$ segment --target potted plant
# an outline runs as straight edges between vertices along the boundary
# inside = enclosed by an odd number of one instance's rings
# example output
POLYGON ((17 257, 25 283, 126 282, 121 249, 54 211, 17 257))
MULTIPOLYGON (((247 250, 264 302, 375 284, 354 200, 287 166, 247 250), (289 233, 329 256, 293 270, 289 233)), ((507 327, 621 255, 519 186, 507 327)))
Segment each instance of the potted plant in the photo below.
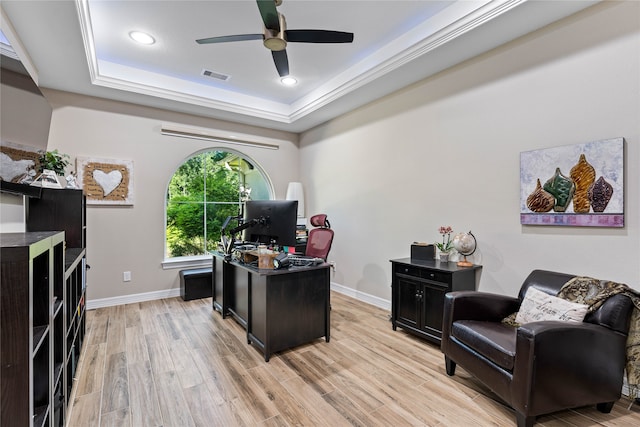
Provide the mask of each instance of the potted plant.
POLYGON ((52 151, 39 151, 39 167, 38 172, 41 173, 45 170, 52 170, 58 175, 64 176, 65 172, 65 168, 71 164, 70 161, 69 155, 60 153, 56 149, 52 151))
POLYGON ((438 231, 442 236, 442 243, 436 241, 435 245, 440 252, 440 260, 443 262, 448 262, 449 253, 453 248, 453 243, 451 240, 451 235, 453 232, 452 226, 440 226, 438 231))

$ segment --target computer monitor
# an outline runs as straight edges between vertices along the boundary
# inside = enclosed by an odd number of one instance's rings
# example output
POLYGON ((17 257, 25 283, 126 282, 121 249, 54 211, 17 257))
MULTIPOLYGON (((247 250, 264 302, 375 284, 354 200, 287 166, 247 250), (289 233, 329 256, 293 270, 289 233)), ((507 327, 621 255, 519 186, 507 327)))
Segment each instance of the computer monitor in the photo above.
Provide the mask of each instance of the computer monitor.
POLYGON ((253 242, 268 244, 272 242, 280 246, 295 246, 296 242, 297 206, 298 202, 295 200, 256 200, 256 201, 246 201, 244 212, 244 219, 245 223, 252 220, 258 220, 257 223, 244 230, 244 241, 253 242))

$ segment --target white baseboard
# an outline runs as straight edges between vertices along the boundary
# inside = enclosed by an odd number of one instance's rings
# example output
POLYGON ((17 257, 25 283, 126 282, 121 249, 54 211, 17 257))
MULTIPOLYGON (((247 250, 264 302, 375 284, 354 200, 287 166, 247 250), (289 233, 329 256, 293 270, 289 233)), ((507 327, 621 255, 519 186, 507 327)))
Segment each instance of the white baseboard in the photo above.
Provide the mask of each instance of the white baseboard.
MULTIPOLYGON (((126 295, 99 299, 92 299, 87 301, 87 308, 89 310, 106 307, 121 305, 180 296, 180 288, 175 288, 166 290, 126 295)), ((331 282, 331 289, 337 292, 354 298, 386 310, 390 310, 390 301, 346 287, 337 283, 331 282)))
POLYGON ((362 292, 356 290, 352 288, 349 288, 334 282, 331 282, 331 290, 352 297, 356 299, 370 304, 383 309, 390 310, 391 306, 390 301, 362 292))
POLYGON ((180 296, 180 288, 167 289, 169 290, 156 291, 145 293, 141 293, 107 298, 87 300, 87 309, 90 310, 100 308, 134 303, 180 296))

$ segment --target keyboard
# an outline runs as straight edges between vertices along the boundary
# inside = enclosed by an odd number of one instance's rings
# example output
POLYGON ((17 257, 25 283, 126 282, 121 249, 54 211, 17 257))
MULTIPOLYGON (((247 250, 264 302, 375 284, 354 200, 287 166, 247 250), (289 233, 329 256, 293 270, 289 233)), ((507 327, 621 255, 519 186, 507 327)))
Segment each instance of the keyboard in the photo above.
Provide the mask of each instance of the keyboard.
POLYGON ((321 258, 314 257, 295 255, 288 255, 288 259, 291 266, 310 266, 320 264, 325 261, 321 258))

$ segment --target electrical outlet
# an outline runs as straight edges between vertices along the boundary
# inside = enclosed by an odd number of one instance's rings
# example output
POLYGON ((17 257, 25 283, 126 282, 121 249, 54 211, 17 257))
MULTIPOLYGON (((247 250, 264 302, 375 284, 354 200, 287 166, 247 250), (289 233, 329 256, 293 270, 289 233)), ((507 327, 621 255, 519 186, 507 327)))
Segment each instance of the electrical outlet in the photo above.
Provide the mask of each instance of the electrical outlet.
POLYGON ((123 282, 127 282, 131 281, 131 273, 130 271, 126 271, 124 272, 123 273, 123 282))

